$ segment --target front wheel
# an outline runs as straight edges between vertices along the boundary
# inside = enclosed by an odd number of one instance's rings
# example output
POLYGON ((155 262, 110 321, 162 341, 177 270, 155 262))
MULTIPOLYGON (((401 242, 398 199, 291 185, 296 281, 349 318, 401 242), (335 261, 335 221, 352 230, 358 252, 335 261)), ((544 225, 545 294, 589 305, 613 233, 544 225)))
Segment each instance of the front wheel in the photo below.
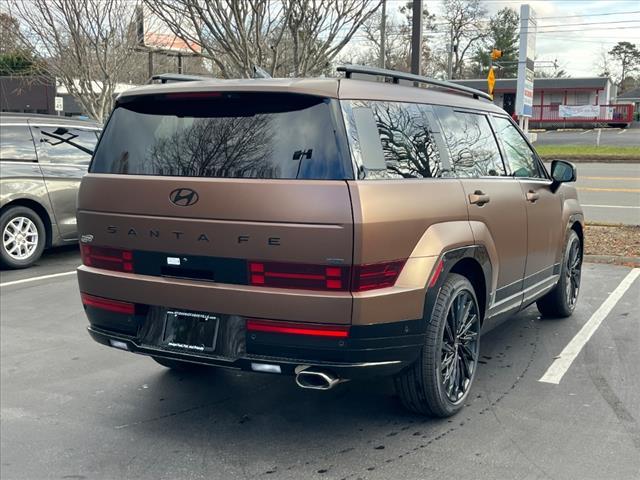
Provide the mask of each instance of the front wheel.
POLYGON ((562 318, 570 316, 576 307, 580 287, 582 260, 582 246, 579 238, 577 234, 574 230, 570 230, 565 246, 560 275, 558 282, 554 288, 537 301, 537 308, 544 317, 549 317, 562 318))
POLYGON ((456 274, 449 274, 439 292, 431 317, 424 320, 428 322, 425 342, 420 356, 415 363, 396 376, 395 382, 397 391, 403 404, 407 409, 416 413, 439 417, 448 417, 458 412, 462 407, 468 395, 477 370, 480 342, 480 313, 474 288, 466 277, 456 274))

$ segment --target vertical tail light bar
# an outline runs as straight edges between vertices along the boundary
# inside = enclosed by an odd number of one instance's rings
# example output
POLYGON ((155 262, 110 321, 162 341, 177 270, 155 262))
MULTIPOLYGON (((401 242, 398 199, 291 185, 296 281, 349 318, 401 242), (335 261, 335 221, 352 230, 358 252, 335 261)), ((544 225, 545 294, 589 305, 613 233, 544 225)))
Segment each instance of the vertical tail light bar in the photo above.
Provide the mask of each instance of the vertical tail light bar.
POLYGON ((394 285, 406 261, 402 260, 376 264, 362 265, 352 268, 345 266, 335 266, 300 264, 281 262, 266 262, 250 261, 248 265, 250 285, 283 288, 293 288, 328 291, 364 291, 388 287, 394 285))
POLYGON ((85 265, 109 270, 125 272, 134 272, 133 261, 133 251, 107 247, 100 247, 83 244, 81 246, 81 255, 83 264, 85 265))

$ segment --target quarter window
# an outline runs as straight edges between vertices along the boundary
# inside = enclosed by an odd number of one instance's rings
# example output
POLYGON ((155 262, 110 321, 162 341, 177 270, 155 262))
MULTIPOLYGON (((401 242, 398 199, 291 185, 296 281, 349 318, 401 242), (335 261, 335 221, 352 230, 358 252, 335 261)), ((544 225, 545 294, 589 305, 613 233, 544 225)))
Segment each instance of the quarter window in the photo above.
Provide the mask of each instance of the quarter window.
POLYGON ((536 159, 535 153, 530 147, 519 131, 508 119, 500 117, 494 117, 494 123, 496 128, 496 132, 502 143, 505 151, 508 174, 516 177, 545 178, 536 159))
POLYGON ((443 168, 440 153, 436 141, 434 130, 435 125, 429 120, 429 112, 430 106, 417 104, 394 102, 370 102, 381 143, 386 165, 386 171, 380 172, 370 172, 369 177, 379 176, 383 178, 436 178, 442 176, 443 168))
POLYGON ((32 128, 37 142, 39 161, 44 162, 62 164, 67 164, 88 165, 90 161, 97 142, 97 132, 93 130, 88 130, 63 126, 37 126, 32 128))
POLYGON ((453 176, 465 178, 474 177, 499 176, 505 175, 504 168, 499 149, 486 115, 463 112, 456 112, 449 108, 439 108, 438 112, 443 131, 443 134, 450 152, 451 168, 453 176))
POLYGON ((36 157, 33 140, 28 126, 24 125, 8 126, 0 125, 0 160, 36 161, 36 157))

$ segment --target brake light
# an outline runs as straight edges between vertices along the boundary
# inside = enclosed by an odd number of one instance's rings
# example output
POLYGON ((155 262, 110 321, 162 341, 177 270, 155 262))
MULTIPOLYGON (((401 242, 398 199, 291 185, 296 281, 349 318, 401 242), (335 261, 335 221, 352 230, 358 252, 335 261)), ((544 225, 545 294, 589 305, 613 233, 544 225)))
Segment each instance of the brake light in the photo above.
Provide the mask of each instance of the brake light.
POLYGON ((279 262, 260 262, 252 261, 248 263, 250 285, 283 288, 304 289, 330 291, 364 291, 393 286, 402 270, 406 260, 358 266, 352 268, 344 266, 332 266, 303 264, 279 262))
POLYGON ((179 92, 177 93, 170 93, 164 96, 168 99, 174 100, 185 99, 198 99, 217 98, 222 97, 222 92, 179 92))
POLYGON ((83 264, 89 266, 115 271, 130 272, 134 272, 133 263, 133 251, 106 247, 99 247, 83 244, 81 246, 81 255, 83 264))
POLYGON ((357 292, 389 287, 394 285, 404 266, 405 260, 396 261, 365 265, 359 265, 354 268, 352 291, 357 292))
POLYGON ((132 303, 115 300, 99 297, 84 293, 81 293, 81 297, 83 305, 121 314, 131 315, 135 315, 135 305, 132 303))
POLYGON ((246 325, 247 331, 251 331, 286 334, 312 336, 340 338, 347 338, 349 334, 349 326, 319 325, 312 325, 288 322, 248 319, 246 325))
POLYGON ((317 290, 347 291, 349 287, 349 268, 341 266, 330 266, 272 262, 252 262, 248 263, 250 285, 285 288, 293 288, 317 290))

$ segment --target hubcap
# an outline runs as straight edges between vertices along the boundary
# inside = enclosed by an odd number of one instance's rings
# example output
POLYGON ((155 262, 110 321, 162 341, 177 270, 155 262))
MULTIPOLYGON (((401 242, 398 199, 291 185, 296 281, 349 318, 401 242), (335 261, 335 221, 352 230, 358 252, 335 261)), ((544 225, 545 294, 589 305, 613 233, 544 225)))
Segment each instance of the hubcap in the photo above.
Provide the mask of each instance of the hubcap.
POLYGON ((463 290, 457 294, 450 305, 446 318, 442 341, 440 371, 442 384, 449 400, 454 404, 462 401, 470 386, 477 364, 479 349, 479 331, 480 325, 477 305, 470 292, 463 290))
POLYGON ((3 231, 3 246, 8 255, 15 260, 25 260, 32 256, 36 250, 38 245, 38 231, 34 222, 30 218, 18 216, 8 222, 3 231))
POLYGON ((575 239, 574 240, 571 245, 567 257, 566 274, 566 297, 568 305, 572 308, 574 308, 576 304, 580 286, 582 257, 581 256, 579 240, 575 239))

